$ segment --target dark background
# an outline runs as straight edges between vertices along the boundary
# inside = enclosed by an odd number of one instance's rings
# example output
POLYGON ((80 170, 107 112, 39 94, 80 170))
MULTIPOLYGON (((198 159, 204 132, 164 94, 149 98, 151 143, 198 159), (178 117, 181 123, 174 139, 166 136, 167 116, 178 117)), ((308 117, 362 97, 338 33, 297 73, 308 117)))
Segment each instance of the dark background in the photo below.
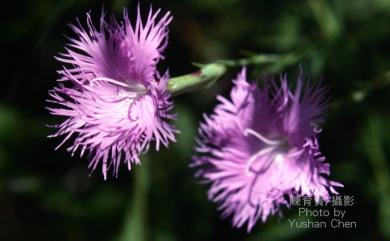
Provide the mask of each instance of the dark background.
MULTIPOLYGON (((230 220, 221 220, 215 205, 206 199, 207 186, 201 185, 193 177, 193 171, 188 166, 201 114, 212 110, 216 94, 226 95, 239 68, 231 68, 218 84, 211 88, 175 97, 175 111, 178 115, 177 127, 183 132, 178 137, 178 142, 159 152, 151 151, 142 158, 142 166, 134 167, 130 173, 122 166, 118 179, 111 178, 105 182, 98 170, 90 178, 86 158, 71 157, 64 149, 53 151, 60 140, 45 138, 54 131, 44 125, 57 123, 62 120, 49 115, 45 108, 48 90, 56 85, 56 70, 62 67, 52 56, 62 51, 66 40, 63 34, 73 36, 67 25, 78 17, 85 24, 85 12, 91 10, 96 21, 103 5, 108 12, 120 17, 122 8, 126 6, 133 17, 138 3, 134 1, 43 0, 27 1, 9 1, 1 1, 0 30, 1 77, 0 98, 0 240, 116 240, 154 240, 163 241, 186 240, 356 240, 390 240, 390 175, 389 171, 390 139, 390 88, 390 0, 338 0, 278 1, 198 0, 152 1, 153 7, 171 11, 175 19, 170 26, 170 42, 166 52, 166 60, 158 66, 163 70, 168 68, 172 76, 182 75, 197 70, 191 63, 208 63, 221 59, 234 59, 266 54, 276 54, 278 60, 249 66, 249 76, 254 80, 261 74, 287 72, 292 80, 296 79, 300 64, 314 81, 321 79, 330 87, 331 102, 321 136, 321 149, 331 164, 331 178, 345 184, 341 194, 354 196, 354 206, 346 208, 346 219, 357 222, 357 229, 303 229, 291 228, 287 218, 297 217, 297 208, 283 208, 284 218, 272 217, 265 223, 258 222, 251 234, 246 234, 245 229, 232 229, 230 220)), ((141 0, 142 10, 146 12, 150 4, 141 0)))

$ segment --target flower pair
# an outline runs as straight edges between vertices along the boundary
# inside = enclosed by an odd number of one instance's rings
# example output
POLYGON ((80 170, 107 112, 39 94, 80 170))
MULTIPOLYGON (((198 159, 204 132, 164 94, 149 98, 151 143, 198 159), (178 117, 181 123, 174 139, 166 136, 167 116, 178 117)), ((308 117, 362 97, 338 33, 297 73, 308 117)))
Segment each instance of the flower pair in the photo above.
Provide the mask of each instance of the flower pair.
MULTIPOLYGON (((328 200, 330 193, 336 193, 334 188, 341 185, 326 178, 329 173, 329 167, 319 150, 318 137, 320 130, 312 124, 323 122, 322 116, 326 107, 325 90, 321 86, 305 84, 300 77, 293 92, 290 88, 286 78, 282 77, 280 83, 273 80, 266 81, 262 88, 247 82, 244 68, 235 81, 229 100, 220 96, 216 97, 220 102, 211 115, 205 117, 199 128, 200 136, 196 150, 198 154, 193 157, 191 166, 197 169, 196 176, 211 183, 209 198, 219 203, 223 216, 233 216, 233 226, 240 227, 246 223, 249 231, 260 217, 264 222, 268 216, 279 211, 281 205, 288 205, 287 199, 295 195, 305 195, 328 200)), ((88 13, 86 30, 79 24, 70 26, 78 37, 69 39, 67 50, 56 58, 67 66, 58 72, 61 77, 58 86, 49 92, 51 97, 50 102, 54 102, 57 107, 48 108, 51 114, 67 117, 65 121, 57 126, 58 130, 53 136, 65 136, 59 147, 72 138, 72 144, 67 150, 73 154, 80 150, 80 157, 87 151, 90 156, 90 167, 93 171, 100 165, 105 180, 110 169, 116 177, 122 161, 131 170, 131 165, 140 163, 139 156, 148 150, 152 141, 158 151, 160 145, 168 146, 169 142, 175 141, 176 128, 169 122, 176 119, 171 112, 173 106, 167 86, 169 78, 168 73, 160 74, 156 67, 158 61, 163 58, 162 53, 167 44, 168 25, 172 18, 169 12, 158 19, 159 12, 150 11, 145 22, 141 18, 139 7, 135 25, 131 25, 126 10, 120 23, 113 18, 106 22, 103 12, 100 21, 99 29, 95 28, 88 13)))

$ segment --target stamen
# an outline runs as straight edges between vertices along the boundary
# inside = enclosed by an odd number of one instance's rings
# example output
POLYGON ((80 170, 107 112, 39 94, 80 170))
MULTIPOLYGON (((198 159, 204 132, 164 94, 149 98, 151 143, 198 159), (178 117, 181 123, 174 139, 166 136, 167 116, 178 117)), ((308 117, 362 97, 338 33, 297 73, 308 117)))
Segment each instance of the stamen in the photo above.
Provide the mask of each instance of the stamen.
POLYGON ((271 146, 276 146, 280 144, 281 143, 280 141, 272 140, 269 139, 265 137, 256 131, 252 129, 248 128, 247 127, 244 131, 244 135, 247 136, 250 134, 254 136, 266 144, 270 145, 271 146))
POLYGON ((304 150, 297 150, 292 153, 288 155, 291 157, 295 157, 298 156, 302 154, 304 150))
POLYGON ((251 156, 251 157, 247 162, 245 169, 245 173, 247 176, 251 176, 253 173, 251 171, 251 167, 254 161, 261 156, 262 156, 271 152, 274 150, 274 147, 268 147, 259 151, 255 154, 251 156))
POLYGON ((135 86, 131 86, 125 83, 118 81, 117 80, 105 77, 96 77, 91 80, 91 82, 100 81, 98 80, 103 81, 116 85, 123 87, 132 92, 145 93, 146 89, 141 85, 135 86))
POLYGON ((117 85, 128 88, 129 86, 130 88, 130 86, 122 82, 117 81, 117 80, 105 77, 95 77, 97 78, 93 78, 91 81, 91 82, 100 81, 98 80, 104 81, 117 85))

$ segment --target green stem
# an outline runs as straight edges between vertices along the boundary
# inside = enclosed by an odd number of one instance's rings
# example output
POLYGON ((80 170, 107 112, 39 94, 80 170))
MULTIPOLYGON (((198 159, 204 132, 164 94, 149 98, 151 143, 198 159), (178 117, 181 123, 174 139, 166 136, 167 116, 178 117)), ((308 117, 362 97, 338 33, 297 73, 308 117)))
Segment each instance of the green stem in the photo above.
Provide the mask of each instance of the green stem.
POLYGON ((148 190, 149 168, 149 163, 148 157, 144 155, 143 158, 142 167, 137 168, 137 166, 133 171, 135 176, 134 183, 134 188, 133 192, 131 196, 131 201, 125 216, 124 226, 118 241, 143 241, 147 240, 147 228, 146 230, 147 222, 146 218, 147 214, 147 194, 148 190))
POLYGON ((221 64, 213 63, 202 66, 200 70, 194 73, 172 78, 169 81, 168 85, 168 89, 172 94, 176 95, 196 90, 204 88, 209 86, 216 82, 226 71, 226 67, 221 64))
POLYGON ((168 84, 168 89, 173 95, 177 95, 209 87, 212 85, 226 73, 229 68, 235 68, 253 65, 267 67, 265 70, 272 73, 281 71, 284 68, 297 62, 311 49, 315 47, 318 43, 315 43, 293 52, 281 55, 275 54, 254 54, 248 57, 235 60, 219 60, 213 63, 204 65, 196 65, 200 67, 199 71, 189 74, 171 78, 168 84))

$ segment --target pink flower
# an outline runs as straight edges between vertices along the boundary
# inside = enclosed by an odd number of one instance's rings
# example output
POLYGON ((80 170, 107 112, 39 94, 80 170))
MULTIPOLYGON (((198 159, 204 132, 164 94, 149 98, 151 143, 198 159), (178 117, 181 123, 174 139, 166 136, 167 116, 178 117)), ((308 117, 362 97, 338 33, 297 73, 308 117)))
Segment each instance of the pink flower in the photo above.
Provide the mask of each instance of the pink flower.
POLYGON ((139 156, 148 150, 150 144, 153 140, 158 151, 160 144, 167 146, 170 141, 175 141, 174 134, 178 131, 167 121, 176 119, 174 115, 170 113, 173 106, 170 100, 170 95, 166 90, 168 78, 168 74, 160 75, 156 68, 157 62, 163 58, 162 53, 167 44, 168 24, 173 20, 169 12, 158 20, 160 10, 153 12, 151 8, 145 23, 141 20, 140 9, 138 8, 135 26, 131 25, 125 8, 123 20, 118 23, 113 16, 108 23, 103 12, 100 19, 100 26, 97 30, 92 23, 91 15, 87 14, 87 29, 83 28, 81 24, 70 26, 78 37, 69 39, 65 53, 61 53, 56 59, 66 65, 58 72, 60 76, 59 85, 49 92, 51 100, 57 106, 48 108, 51 114, 66 117, 64 122, 56 126, 58 130, 53 136, 64 136, 63 140, 57 148, 63 145, 66 141, 71 140, 72 144, 67 150, 73 154, 80 149, 80 157, 87 151, 91 157, 89 167, 93 170, 102 163, 102 171, 105 180, 109 169, 116 177, 121 162, 126 163, 130 171, 132 163, 140 164, 139 156))
POLYGON ((200 140, 197 148, 198 156, 193 157, 192 167, 197 169, 196 176, 211 184, 208 194, 209 198, 218 203, 223 217, 233 216, 233 227, 241 227, 247 222, 247 232, 251 230, 259 218, 264 222, 270 214, 280 213, 281 205, 289 205, 288 199, 296 195, 305 195, 313 198, 317 201, 321 198, 328 201, 331 193, 337 193, 334 187, 342 187, 340 183, 328 180, 327 177, 330 173, 330 167, 319 150, 318 135, 320 130, 314 126, 323 121, 323 114, 326 108, 325 89, 317 85, 303 84, 303 78, 299 77, 294 91, 289 89, 286 75, 280 79, 280 87, 275 80, 267 81, 262 89, 258 88, 256 84, 249 84, 246 80, 246 70, 244 69, 234 82, 234 86, 230 94, 231 100, 218 96, 219 103, 210 116, 204 115, 204 121, 200 126, 200 140))

